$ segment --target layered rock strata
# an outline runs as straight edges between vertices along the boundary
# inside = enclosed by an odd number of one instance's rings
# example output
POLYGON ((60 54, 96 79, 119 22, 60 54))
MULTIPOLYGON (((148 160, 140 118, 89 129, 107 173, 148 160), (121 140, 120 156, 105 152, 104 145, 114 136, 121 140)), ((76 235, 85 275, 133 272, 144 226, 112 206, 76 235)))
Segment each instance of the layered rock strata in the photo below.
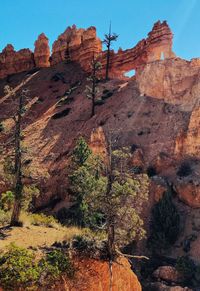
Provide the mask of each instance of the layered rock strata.
POLYGON ((172 59, 162 60, 154 62, 149 63, 144 66, 137 71, 136 77, 141 95, 151 96, 159 99, 163 99, 165 102, 175 104, 181 106, 181 109, 185 111, 190 111, 194 106, 198 100, 198 97, 200 93, 200 59, 195 59, 188 61, 178 58, 174 58, 172 59))
MULTIPOLYGON (((104 73, 106 62, 106 53, 102 51, 102 45, 101 40, 96 36, 96 27, 90 27, 87 29, 78 29, 74 24, 72 27, 68 27, 58 38, 53 44, 51 58, 47 37, 43 34, 40 35, 35 43, 35 49, 34 53, 27 49, 16 52, 12 45, 8 45, 0 54, 0 78, 3 78, 11 74, 29 70, 35 67, 48 67, 50 64, 55 65, 64 61, 68 62, 73 61, 79 63, 86 72, 91 70, 90 64, 93 56, 98 57, 102 64, 102 75, 104 73)), ((173 58, 174 54, 172 51, 172 43, 173 35, 166 21, 162 22, 159 21, 154 24, 152 31, 149 33, 147 38, 142 40, 134 47, 123 51, 120 49, 117 53, 111 52, 110 65, 110 77, 124 77, 124 73, 134 69, 136 70, 144 66, 150 62, 153 62, 162 58, 173 58)))
POLYGON ((15 51, 13 46, 9 43, 0 54, 0 78, 3 78, 9 75, 17 73, 24 71, 28 71, 33 68, 35 67, 34 56, 32 52, 28 49, 23 49, 17 52, 15 51))
MULTIPOLYGON (((147 38, 142 40, 134 47, 130 49, 124 50, 124 51, 120 49, 117 53, 112 52, 111 57, 110 76, 115 77, 123 77, 124 73, 125 73, 131 70, 135 70, 142 69, 144 65, 162 59, 174 58, 175 54, 173 53, 172 48, 173 35, 166 21, 162 22, 159 21, 154 24, 152 31, 149 33, 147 38)), ((105 55, 102 59, 102 62, 105 66, 105 55)))
POLYGON ((51 63, 53 65, 57 64, 63 61, 74 61, 79 63, 86 71, 90 69, 90 63, 93 57, 98 55, 102 52, 102 48, 101 41, 96 35, 96 27, 91 27, 87 29, 77 29, 75 25, 71 26, 73 27, 68 27, 58 38, 53 44, 52 50, 51 63))

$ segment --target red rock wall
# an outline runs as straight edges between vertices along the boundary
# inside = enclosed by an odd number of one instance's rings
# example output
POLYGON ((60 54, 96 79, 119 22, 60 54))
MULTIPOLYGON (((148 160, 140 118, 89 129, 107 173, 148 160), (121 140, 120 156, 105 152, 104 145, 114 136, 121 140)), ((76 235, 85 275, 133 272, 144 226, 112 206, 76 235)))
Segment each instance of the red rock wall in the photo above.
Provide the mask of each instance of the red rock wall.
MULTIPOLYGON (((54 286, 48 287, 48 290, 69 291, 110 291, 110 275, 109 266, 108 262, 100 261, 89 259, 83 259, 75 263, 75 267, 78 271, 76 274, 76 279, 73 281, 65 280, 65 279, 54 286)), ((121 258, 117 263, 113 263, 112 270, 113 279, 112 280, 112 291, 141 291, 142 289, 136 275, 132 271, 129 262, 125 258, 121 258)), ((40 290, 42 291, 47 289, 39 288, 38 291, 40 290)))
POLYGON ((35 66, 33 53, 28 49, 23 49, 17 52, 15 51, 13 46, 9 43, 0 54, 0 78, 3 78, 11 74, 13 74, 18 73, 23 71, 27 71, 31 69, 35 66))
POLYGON ((194 106, 198 100, 200 92, 199 78, 200 76, 200 59, 195 59, 188 61, 178 58, 171 59, 167 59, 162 61, 158 61, 146 64, 142 69, 143 70, 138 70, 136 77, 141 95, 151 96, 155 98, 162 99, 169 103, 181 105, 183 110, 190 111, 194 106))
MULTIPOLYGON (((162 54, 164 58, 171 58, 176 57, 172 51, 172 45, 173 35, 166 21, 162 22, 159 21, 154 24, 152 31, 149 33, 147 38, 140 41, 134 48, 128 49, 124 51, 120 50, 116 53, 112 52, 111 58, 110 73, 110 77, 123 77, 124 73, 134 69, 136 70, 140 69, 141 70, 145 64, 156 61, 161 59, 162 54)), ((105 56, 103 56, 101 62, 105 65, 105 56)))
POLYGON ((92 59, 93 55, 98 55, 102 52, 102 48, 101 41, 96 35, 96 27, 91 27, 86 30, 82 29, 77 29, 75 25, 67 28, 64 33, 59 36, 57 40, 53 44, 52 51, 51 64, 54 65, 60 62, 65 61, 68 57, 72 61, 78 62, 85 70, 89 70, 89 65, 92 59))
MULTIPOLYGON (((167 23, 158 21, 158 22, 154 24, 152 31, 149 33, 147 38, 142 40, 134 47, 124 51, 120 49, 117 53, 111 52, 110 73, 110 77, 123 77, 124 73, 134 69, 141 69, 146 64, 161 59, 162 53, 165 58, 173 58, 172 43, 173 35, 167 23)), ((52 66, 63 61, 74 61, 79 63, 85 71, 90 71, 90 65, 93 55, 98 56, 103 65, 102 74, 104 74, 106 61, 106 53, 102 51, 102 47, 101 40, 96 35, 96 27, 91 27, 87 29, 77 29, 75 25, 66 29, 53 44, 52 53, 50 60, 52 66)), ((17 53, 11 45, 8 45, 0 54, 0 78, 6 77, 7 75, 24 71, 27 71, 35 67, 47 67, 50 65, 49 61, 50 51, 47 37, 43 34, 41 34, 35 44, 35 49, 34 54, 28 49, 21 50, 17 53)))

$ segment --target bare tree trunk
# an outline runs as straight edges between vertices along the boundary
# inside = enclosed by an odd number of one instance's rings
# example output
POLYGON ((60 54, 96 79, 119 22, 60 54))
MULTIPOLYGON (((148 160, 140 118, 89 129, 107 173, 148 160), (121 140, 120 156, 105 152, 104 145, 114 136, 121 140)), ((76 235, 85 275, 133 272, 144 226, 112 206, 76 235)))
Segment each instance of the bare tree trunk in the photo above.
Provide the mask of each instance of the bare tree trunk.
POLYGON ((92 109, 91 116, 92 118, 95 114, 95 97, 93 94, 92 99, 92 109))
POLYGON ((107 231, 108 239, 108 251, 109 259, 112 260, 114 259, 115 249, 115 233, 114 222, 110 221, 109 223, 108 221, 108 227, 107 231))
POLYGON ((95 105, 96 89, 96 66, 94 56, 93 57, 93 66, 92 81, 92 109, 91 116, 92 118, 95 114, 95 105))
MULTIPOLYGON (((107 223, 107 230, 108 248, 108 252, 109 260, 113 261, 115 252, 115 231, 114 214, 110 211, 107 223)), ((110 162, 108 172, 108 182, 107 186, 106 197, 108 197, 109 200, 112 188, 113 181, 112 168, 112 153, 110 147, 109 149, 109 156, 110 162)))
POLYGON ((19 100, 19 107, 16 120, 15 143, 15 198, 13 210, 11 218, 11 222, 10 224, 11 226, 15 226, 19 225, 19 220, 21 209, 23 185, 22 182, 22 163, 21 142, 21 121, 22 117, 23 101, 23 94, 21 94, 19 100))
POLYGON ((10 225, 13 226, 19 226, 20 222, 19 221, 21 210, 21 204, 19 200, 15 200, 13 208, 12 217, 11 216, 11 221, 10 225))
POLYGON ((109 41, 107 48, 109 48, 107 50, 107 54, 106 69, 106 79, 105 77, 106 81, 109 80, 109 72, 110 58, 110 43, 109 41))
POLYGON ((91 116, 92 118, 95 114, 95 82, 93 79, 92 93, 92 109, 91 116))

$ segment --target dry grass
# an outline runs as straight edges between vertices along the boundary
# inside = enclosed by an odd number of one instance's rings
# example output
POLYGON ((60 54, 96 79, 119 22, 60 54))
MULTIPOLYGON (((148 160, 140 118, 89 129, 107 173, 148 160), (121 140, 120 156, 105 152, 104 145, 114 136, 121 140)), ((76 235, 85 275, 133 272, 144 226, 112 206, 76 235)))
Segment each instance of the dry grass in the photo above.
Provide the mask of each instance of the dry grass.
POLYGON ((60 242, 64 240, 68 240, 72 239, 76 235, 81 235, 83 231, 76 227, 64 227, 58 224, 54 227, 36 226, 31 224, 30 216, 25 213, 22 213, 21 218, 23 222, 23 227, 15 227, 9 228, 11 227, 4 228, 0 230, 1 235, 0 238, 0 249, 3 249, 12 243, 14 243, 19 246, 27 248, 32 247, 34 248, 47 247, 51 246, 55 241, 60 242))

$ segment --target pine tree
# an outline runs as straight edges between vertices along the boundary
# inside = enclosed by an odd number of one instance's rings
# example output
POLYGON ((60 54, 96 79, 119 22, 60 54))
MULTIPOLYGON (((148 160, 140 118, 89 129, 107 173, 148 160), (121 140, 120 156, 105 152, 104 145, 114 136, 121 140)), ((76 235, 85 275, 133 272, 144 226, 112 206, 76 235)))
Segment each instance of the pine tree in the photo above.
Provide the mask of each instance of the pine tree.
POLYGON ((71 159, 71 163, 69 171, 69 182, 70 186, 69 189, 72 194, 74 198, 73 204, 70 208, 68 212, 67 218, 72 224, 76 224, 81 226, 85 226, 86 222, 85 213, 87 209, 87 205, 84 203, 83 198, 85 194, 88 190, 88 179, 90 179, 87 170, 87 162, 90 157, 92 152, 88 145, 83 137, 80 137, 77 141, 71 159))
MULTIPOLYGON (((130 155, 130 150, 125 149, 113 150, 112 147, 108 147, 111 149, 109 163, 103 163, 101 159, 95 155, 91 154, 75 169, 70 176, 71 188, 76 195, 76 202, 79 203, 78 213, 80 214, 80 209, 82 212, 82 218, 84 223, 93 228, 104 230, 107 234, 108 256, 112 261, 116 253, 115 245, 119 247, 137 238, 139 239, 144 237, 145 232, 143 226, 143 222, 140 216, 142 205, 148 197, 148 180, 147 176, 143 175, 138 176, 136 180, 128 170, 127 163, 122 162, 122 160, 128 159, 130 155)), ((76 158, 75 160, 80 160, 76 158)))

